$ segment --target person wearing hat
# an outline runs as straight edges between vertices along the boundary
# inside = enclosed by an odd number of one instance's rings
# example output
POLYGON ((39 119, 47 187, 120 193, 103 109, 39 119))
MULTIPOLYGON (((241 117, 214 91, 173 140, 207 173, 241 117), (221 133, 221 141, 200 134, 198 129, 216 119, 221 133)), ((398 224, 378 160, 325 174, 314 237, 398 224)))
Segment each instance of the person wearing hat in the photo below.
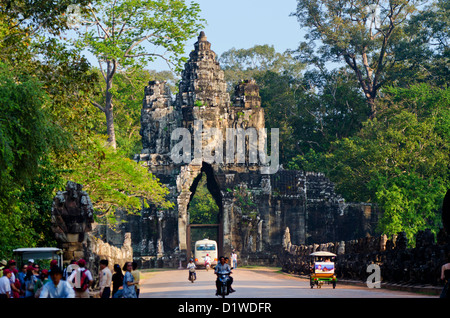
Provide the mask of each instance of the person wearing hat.
MULTIPOLYGON (((41 271, 41 278, 42 282, 44 285, 50 280, 49 277, 50 271, 46 269, 45 269, 41 271)), ((55 267, 54 265, 52 268, 55 267)))
POLYGON ((50 263, 50 271, 51 269, 51 268, 58 265, 58 260, 54 259, 52 259, 50 263))
MULTIPOLYGON (((93 278, 91 272, 87 269, 85 268, 86 264, 86 262, 84 259, 80 259, 77 263, 79 267, 73 271, 72 272, 68 279, 69 282, 74 282, 74 281, 76 277, 81 278, 84 272, 88 280, 88 287, 85 291, 75 289, 75 298, 90 298, 89 291, 89 287, 92 286, 93 282, 93 278)), ((79 283, 83 284, 83 281, 79 283)))
POLYGON ((11 288, 10 279, 12 275, 12 271, 8 269, 3 269, 3 275, 0 279, 0 299, 7 299, 11 297, 11 288))
POLYGON ((27 267, 27 273, 24 280, 25 282, 25 298, 30 298, 34 297, 35 292, 42 284, 38 270, 38 269, 30 265, 28 266, 27 267))
POLYGON ((71 285, 66 281, 62 280, 63 272, 59 266, 54 266, 50 272, 50 276, 51 280, 45 284, 40 292, 39 298, 75 298, 75 292, 71 285))

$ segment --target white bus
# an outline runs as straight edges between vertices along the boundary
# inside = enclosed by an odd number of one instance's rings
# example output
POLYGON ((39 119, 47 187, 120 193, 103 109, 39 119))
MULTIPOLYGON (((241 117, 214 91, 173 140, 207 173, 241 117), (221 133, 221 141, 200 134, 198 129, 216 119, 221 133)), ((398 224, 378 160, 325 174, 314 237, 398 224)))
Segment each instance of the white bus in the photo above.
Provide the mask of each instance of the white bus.
POLYGON ((217 242, 213 240, 205 239, 204 239, 195 242, 194 261, 195 265, 198 266, 205 266, 205 258, 207 254, 208 254, 211 260, 211 267, 216 266, 218 261, 218 257, 217 252, 218 254, 217 242))

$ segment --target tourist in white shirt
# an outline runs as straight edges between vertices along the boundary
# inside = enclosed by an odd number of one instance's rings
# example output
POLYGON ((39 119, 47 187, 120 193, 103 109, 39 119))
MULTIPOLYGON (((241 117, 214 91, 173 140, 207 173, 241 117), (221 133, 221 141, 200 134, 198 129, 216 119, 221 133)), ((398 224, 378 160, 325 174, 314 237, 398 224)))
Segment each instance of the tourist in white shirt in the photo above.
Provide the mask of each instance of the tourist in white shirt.
POLYGON ((10 279, 12 275, 12 271, 8 269, 4 269, 3 271, 3 275, 0 279, 0 299, 6 299, 11 297, 11 290, 10 279))
POLYGON ((111 292, 111 288, 112 274, 109 268, 108 267, 108 260, 105 259, 100 261, 100 265, 99 265, 101 270, 100 273, 100 284, 99 282, 100 288, 100 292, 101 298, 110 298, 111 292))
POLYGON ((83 259, 79 259, 77 263, 79 267, 74 270, 71 274, 68 279, 69 282, 74 282, 74 281, 79 272, 80 274, 79 278, 83 277, 82 276, 83 271, 84 272, 88 280, 88 285, 86 289, 83 289, 87 286, 84 286, 84 281, 80 282, 81 286, 80 287, 82 288, 77 288, 77 286, 75 286, 75 298, 90 298, 89 289, 89 287, 91 287, 93 283, 93 278, 91 272, 87 269, 85 267, 87 262, 83 259))

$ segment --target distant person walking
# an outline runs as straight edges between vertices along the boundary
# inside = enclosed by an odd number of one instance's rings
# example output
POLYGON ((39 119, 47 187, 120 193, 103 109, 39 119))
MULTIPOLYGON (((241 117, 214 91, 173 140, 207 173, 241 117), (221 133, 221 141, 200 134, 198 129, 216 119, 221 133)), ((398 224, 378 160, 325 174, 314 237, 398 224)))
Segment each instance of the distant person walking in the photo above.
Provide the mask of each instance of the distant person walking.
POLYGON ((28 264, 27 269, 27 273, 24 280, 25 282, 25 298, 33 298, 36 291, 42 284, 38 270, 38 269, 28 264))
POLYGON ((232 268, 235 269, 237 268, 237 255, 235 250, 233 249, 231 256, 232 264, 232 268))
POLYGON ((11 259, 12 260, 9 260, 5 268, 9 269, 11 272, 10 282, 11 290, 11 298, 13 298, 13 294, 20 294, 20 290, 16 287, 16 277, 14 271, 15 273, 16 267, 16 261, 11 259))
POLYGON ((17 278, 18 278, 21 285, 20 290, 21 298, 22 296, 22 299, 25 294, 25 279, 27 272, 27 266, 25 263, 22 267, 20 272, 18 273, 17 278))
POLYGON ((64 269, 63 274, 63 278, 64 280, 68 280, 68 279, 72 273, 75 269, 76 266, 78 266, 76 260, 71 260, 70 264, 64 269))
POLYGON ((139 281, 140 283, 140 272, 141 271, 137 270, 137 262, 133 261, 132 264, 132 269, 133 269, 131 273, 132 273, 134 280, 136 284, 135 287, 136 293, 136 297, 139 298, 140 288, 139 281))

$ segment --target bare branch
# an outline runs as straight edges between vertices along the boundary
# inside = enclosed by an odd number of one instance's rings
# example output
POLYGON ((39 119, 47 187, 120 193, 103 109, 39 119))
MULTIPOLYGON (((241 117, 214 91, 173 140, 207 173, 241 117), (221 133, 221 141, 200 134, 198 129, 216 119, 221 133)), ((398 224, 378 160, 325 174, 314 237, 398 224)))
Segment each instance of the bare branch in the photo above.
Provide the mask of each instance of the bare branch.
POLYGON ((143 37, 139 40, 135 42, 126 50, 124 55, 126 56, 130 53, 132 49, 144 41, 155 35, 154 33, 148 35, 144 37, 143 37))
POLYGON ((154 56, 162 58, 167 64, 169 67, 171 71, 173 71, 172 66, 176 66, 175 65, 171 60, 160 54, 152 53, 141 53, 143 54, 129 55, 125 55, 125 57, 129 58, 133 58, 145 56, 154 56))
POLYGON ((104 107, 101 106, 101 105, 94 101, 90 101, 92 105, 96 107, 104 113, 105 111, 104 107))
POLYGON ((91 9, 90 10, 92 13, 97 25, 101 28, 107 37, 110 38, 110 36, 108 32, 104 28, 99 21, 95 14, 95 13, 92 8, 91 4, 90 4, 87 6, 91 9))
POLYGON ((107 79, 102 67, 100 60, 98 60, 100 70, 105 81, 107 81, 107 79))

